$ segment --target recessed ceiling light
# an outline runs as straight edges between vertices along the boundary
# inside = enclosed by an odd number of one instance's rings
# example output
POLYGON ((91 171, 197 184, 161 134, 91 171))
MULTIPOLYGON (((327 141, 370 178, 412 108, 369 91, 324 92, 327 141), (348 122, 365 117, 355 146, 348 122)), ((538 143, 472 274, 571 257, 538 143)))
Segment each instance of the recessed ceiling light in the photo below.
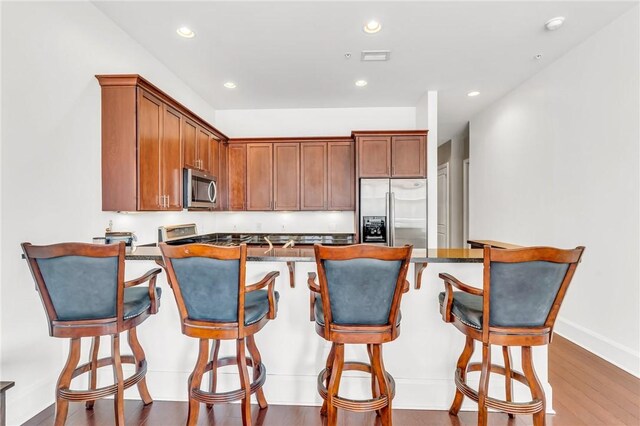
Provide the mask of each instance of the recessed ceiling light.
POLYGON ((181 27, 176 30, 176 33, 185 38, 193 38, 195 35, 195 33, 189 28, 185 26, 181 27))
POLYGON ((381 24, 374 20, 370 20, 372 21, 367 22, 363 28, 363 29, 366 33, 373 34, 379 32, 381 29, 381 24))
POLYGON ((472 91, 467 93, 467 96, 472 97, 478 96, 481 93, 478 91, 472 91))
POLYGON ((237 87, 237 86, 234 82, 230 81, 225 83, 224 82, 224 87, 228 88, 229 89, 233 89, 237 87))
POLYGON ((359 87, 363 87, 367 85, 368 84, 366 80, 357 80, 355 83, 355 85, 359 87))
POLYGON ((552 31, 556 30, 562 26, 565 20, 565 18, 561 16, 560 16, 552 18, 545 23, 545 28, 550 31, 552 31))

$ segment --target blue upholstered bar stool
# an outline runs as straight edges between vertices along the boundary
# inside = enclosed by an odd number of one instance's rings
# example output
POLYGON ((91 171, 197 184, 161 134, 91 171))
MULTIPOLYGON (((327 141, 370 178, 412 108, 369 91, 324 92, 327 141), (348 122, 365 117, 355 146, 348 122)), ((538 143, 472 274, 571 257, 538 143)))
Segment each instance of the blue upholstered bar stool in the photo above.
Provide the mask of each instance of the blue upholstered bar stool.
POLYGON ((318 375, 318 392, 325 401, 320 413, 327 416, 327 425, 337 425, 337 408, 358 412, 377 410, 383 425, 392 425, 392 401, 395 391, 395 384, 391 375, 385 370, 382 355, 382 344, 396 339, 400 331, 400 303, 402 294, 408 291, 409 283, 405 280, 413 246, 394 248, 370 245, 357 245, 342 247, 329 247, 316 244, 314 248, 319 281, 315 283, 316 273, 309 273, 308 285, 311 292, 311 321, 315 320, 316 333, 333 343, 324 370, 318 375), (360 401, 340 397, 338 393, 342 371, 355 370, 371 373, 372 399, 360 401), (344 344, 366 344, 370 363, 344 362, 344 344))
POLYGON ((276 316, 279 294, 274 290, 275 280, 280 272, 272 271, 257 283, 245 287, 246 254, 246 243, 236 247, 219 247, 203 244, 172 246, 160 243, 163 259, 175 297, 180 315, 183 334, 199 339, 199 352, 196 365, 188 383, 189 408, 187 425, 197 424, 200 403, 206 403, 209 408, 214 404, 241 400, 243 426, 251 426, 250 396, 255 393, 261 410, 268 407, 262 388, 266 379, 266 371, 253 336, 276 316), (216 393, 217 367, 237 364, 241 386, 239 390, 216 393), (217 359, 221 340, 236 340, 236 356, 217 359), (209 391, 200 390, 204 373, 211 371, 209 391), (253 379, 249 379, 247 366, 252 367, 253 379), (214 341, 209 359, 209 340, 214 341), (245 343, 251 357, 246 356, 245 343))
POLYGON ((125 243, 121 242, 117 244, 101 245, 78 243, 65 243, 43 246, 36 246, 24 242, 22 246, 46 312, 51 337, 70 338, 70 349, 67 362, 58 380, 56 392, 56 426, 63 425, 66 420, 69 401, 76 402, 85 401, 88 409, 92 408, 95 400, 114 394, 115 424, 124 426, 124 390, 136 384, 145 406, 153 402, 147 388, 145 378, 147 367, 144 351, 137 338, 136 327, 159 310, 161 289, 155 287, 157 275, 161 273, 161 269, 155 268, 136 280, 124 281, 125 243), (97 369, 109 365, 113 368, 114 384, 96 389, 97 369), (82 337, 93 337, 89 362, 77 367, 80 357, 81 341, 82 337), (98 359, 100 336, 111 335, 111 357, 98 359), (69 388, 73 378, 89 372, 89 390, 73 390, 69 388), (134 354, 121 356, 119 334, 128 330, 128 342, 134 354), (128 378, 123 378, 122 363, 136 364, 136 372, 128 378), (149 287, 135 287, 145 282, 149 282, 149 287))
POLYGON ((439 274, 445 284, 445 291, 439 294, 440 309, 444 321, 452 324, 466 335, 466 344, 457 364, 454 378, 457 390, 450 411, 453 416, 458 414, 465 395, 478 403, 478 425, 487 425, 487 409, 491 408, 508 413, 511 418, 516 414, 533 414, 534 426, 545 425, 545 398, 544 391, 536 375, 532 359, 532 346, 547 345, 552 339, 553 327, 563 299, 583 253, 584 247, 567 250, 545 247, 536 247, 505 250, 484 246, 483 288, 479 289, 465 284, 448 274, 439 274), (488 395, 489 378, 491 373, 504 374, 506 401, 499 400, 488 395), (529 386, 532 396, 532 402, 512 402, 512 379, 529 386), (510 346, 521 346, 523 373, 511 370, 510 346), (501 345, 505 366, 491 364, 491 345, 501 345), (471 388, 466 382, 467 372, 481 371, 478 391, 471 388), (476 340, 482 343, 482 362, 469 364, 476 340), (461 291, 453 291, 453 286, 461 291))

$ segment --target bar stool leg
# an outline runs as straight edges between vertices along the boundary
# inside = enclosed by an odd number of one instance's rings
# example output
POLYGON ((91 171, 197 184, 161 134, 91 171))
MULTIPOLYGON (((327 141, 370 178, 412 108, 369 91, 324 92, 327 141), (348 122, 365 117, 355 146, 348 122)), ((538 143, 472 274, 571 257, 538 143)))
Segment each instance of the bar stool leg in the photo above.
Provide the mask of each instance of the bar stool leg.
MULTIPOLYGON (((80 357, 80 338, 72 338, 70 341, 70 348, 67 361, 59 377, 56 388, 57 391, 65 388, 69 388, 73 373, 78 364, 80 357)), ((69 401, 60 397, 56 391, 56 409, 55 426, 63 426, 66 420, 68 409, 69 401)))
POLYGON ((116 393, 114 396, 114 406, 116 425, 119 426, 125 426, 124 413, 124 382, 123 375, 120 352, 120 345, 119 334, 114 334, 112 337, 112 348, 113 370, 114 381, 117 387, 116 393))
POLYGON ((392 397, 389 384, 387 378, 383 360, 382 357, 382 344, 372 345, 373 353, 373 369, 375 373, 378 385, 380 389, 380 395, 387 395, 387 405, 380 410, 381 422, 382 426, 390 426, 392 423, 392 397))
MULTIPOLYGON (((211 393, 215 393, 217 385, 217 364, 220 345, 220 340, 213 340, 212 342, 211 355, 211 359, 212 367, 210 375, 210 384, 209 388, 211 393)), ((213 404, 206 404, 207 409, 211 409, 213 406, 213 404)))
MULTIPOLYGON (((253 363, 253 381, 257 380, 259 376, 259 367, 261 363, 261 356, 256 344, 255 341, 254 335, 246 336, 247 347, 250 353, 253 363)), ((262 387, 260 387, 256 392, 257 401, 261 409, 267 408, 268 406, 262 387)))
MULTIPOLYGON (((505 375, 505 389, 506 401, 512 402, 513 398, 512 383, 511 357, 510 348, 507 346, 503 346, 502 349, 504 361, 505 375)), ((515 418, 515 415, 511 413, 507 413, 509 418, 515 418)))
MULTIPOLYGON (((128 343, 132 350, 136 363, 136 370, 138 371, 141 367, 142 363, 146 361, 146 356, 137 336, 137 330, 135 327, 128 330, 128 343)), ((143 377, 137 384, 138 390, 144 405, 152 404, 153 400, 148 390, 146 382, 146 377, 143 377)))
MULTIPOLYGON (((97 385, 97 365, 98 357, 100 342, 100 336, 95 336, 92 340, 91 348, 90 353, 90 357, 91 368, 89 372, 89 390, 95 390, 97 385)), ((85 407, 88 409, 92 409, 94 405, 95 400, 89 400, 85 402, 85 407)))
POLYGON ((333 398, 338 394, 342 371, 344 364, 344 344, 338 343, 335 346, 335 352, 332 366, 331 377, 329 381, 327 401, 327 426, 337 426, 337 409, 333 404, 333 398))
MULTIPOLYGON (((474 351, 474 341, 471 337, 467 337, 463 351, 459 358, 456 368, 460 370, 461 377, 464 383, 466 379, 467 367, 469 362, 474 351)), ((464 394, 460 390, 456 388, 455 396, 451 406, 449 410, 449 414, 453 415, 457 415, 461 407, 464 398, 464 394)))
MULTIPOLYGON (((371 366, 371 381, 372 399, 379 398, 380 394, 379 388, 376 381, 376 375, 373 369, 374 362, 373 353, 373 344, 367 344, 367 351, 369 359, 369 362, 371 366)), ((377 417, 381 415, 381 410, 376 410, 377 417)))
POLYGON ((486 399, 488 392, 489 379, 491 367, 491 349, 489 344, 483 344, 482 355, 482 364, 478 395, 478 426, 487 426, 487 413, 486 399))
POLYGON ((199 389, 207 362, 208 358, 208 349, 209 344, 208 339, 200 339, 199 346, 199 352, 196 364, 192 373, 189 378, 188 383, 189 406, 187 424, 189 426, 195 426, 197 423, 199 411, 199 403, 192 395, 192 389, 199 389))
POLYGON ((236 339, 237 355, 237 365, 239 373, 241 387, 244 391, 245 395, 241 402, 243 426, 251 426, 251 410, 250 401, 251 403, 250 381, 246 362, 245 339, 236 339))
MULTIPOLYGON (((326 361, 327 376, 325 382, 325 386, 328 390, 330 381, 335 354, 336 343, 332 343, 332 345, 326 361)), ((320 412, 321 416, 327 416, 327 400, 325 400, 321 408, 320 412)))
POLYGON ((532 351, 530 346, 522 347, 522 364, 525 377, 527 378, 533 399, 538 399, 542 401, 542 407, 540 411, 533 414, 533 421, 535 426, 544 426, 546 422, 546 403, 544 391, 535 371, 532 359, 532 351))

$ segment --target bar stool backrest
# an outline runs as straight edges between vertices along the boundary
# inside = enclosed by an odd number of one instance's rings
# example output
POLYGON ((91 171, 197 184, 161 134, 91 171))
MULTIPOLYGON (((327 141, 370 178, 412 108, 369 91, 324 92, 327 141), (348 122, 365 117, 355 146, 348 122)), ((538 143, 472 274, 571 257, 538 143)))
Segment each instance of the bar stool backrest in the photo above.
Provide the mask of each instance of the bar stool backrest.
POLYGON ((244 310, 238 308, 244 305, 244 297, 246 253, 246 245, 235 247, 218 247, 202 244, 191 244, 178 246, 160 245, 169 277, 183 321, 186 319, 219 323, 244 323, 244 310))
POLYGON ((533 327, 552 326, 567 289, 583 251, 583 247, 567 250, 544 247, 539 247, 505 250, 485 247, 485 273, 489 273, 488 283, 485 275, 485 297, 489 297, 489 327, 533 327))
POLYGON ((77 321, 122 318, 122 304, 124 289, 124 263, 125 247, 124 243, 105 245, 78 243, 63 243, 38 247, 25 242, 22 247, 50 321, 77 321))
POLYGON ((379 325, 396 324, 399 311, 398 307, 412 250, 411 246, 395 248, 367 245, 361 245, 342 247, 329 247, 316 245, 315 249, 323 307, 326 321, 331 324, 344 325, 379 325))

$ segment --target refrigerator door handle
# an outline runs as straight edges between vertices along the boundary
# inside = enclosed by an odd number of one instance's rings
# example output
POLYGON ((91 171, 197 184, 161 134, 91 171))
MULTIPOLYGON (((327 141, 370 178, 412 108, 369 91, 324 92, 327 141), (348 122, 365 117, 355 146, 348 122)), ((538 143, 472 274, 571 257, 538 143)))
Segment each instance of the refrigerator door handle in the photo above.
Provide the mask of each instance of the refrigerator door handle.
MULTIPOLYGON (((389 207, 390 194, 389 192, 385 192, 385 213, 387 220, 390 220, 390 205, 389 207)), ((386 224, 385 235, 385 241, 387 246, 391 246, 390 239, 390 234, 389 223, 386 224)))
POLYGON ((396 228, 395 219, 395 193, 391 192, 390 195, 390 209, 389 207, 390 215, 390 246, 395 246, 395 226, 396 228))

